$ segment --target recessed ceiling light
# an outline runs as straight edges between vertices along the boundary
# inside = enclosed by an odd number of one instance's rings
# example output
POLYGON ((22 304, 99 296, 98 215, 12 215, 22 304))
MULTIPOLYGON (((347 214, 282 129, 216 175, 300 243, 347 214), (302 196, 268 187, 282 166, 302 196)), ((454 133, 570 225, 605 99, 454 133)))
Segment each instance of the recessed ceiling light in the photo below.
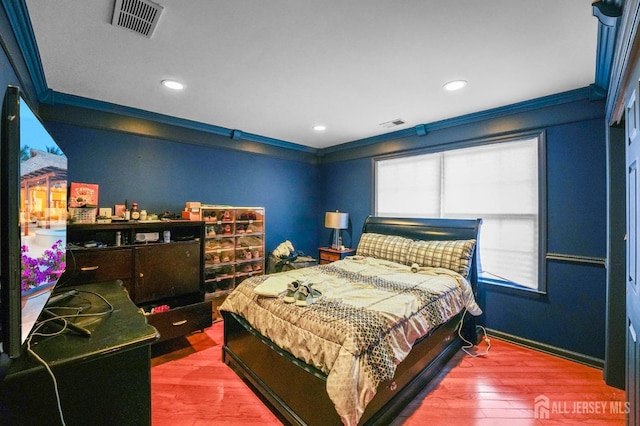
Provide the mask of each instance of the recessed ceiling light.
POLYGON ((318 132, 327 130, 325 125, 314 125, 313 128, 314 131, 318 131, 318 132))
POLYGON ((184 88, 184 84, 174 80, 163 80, 162 79, 161 84, 168 88, 175 90, 181 90, 184 88))
POLYGON ((467 81, 463 80, 456 80, 448 82, 447 83, 443 85, 443 88, 448 91, 454 91, 459 90, 463 88, 467 85, 467 81))

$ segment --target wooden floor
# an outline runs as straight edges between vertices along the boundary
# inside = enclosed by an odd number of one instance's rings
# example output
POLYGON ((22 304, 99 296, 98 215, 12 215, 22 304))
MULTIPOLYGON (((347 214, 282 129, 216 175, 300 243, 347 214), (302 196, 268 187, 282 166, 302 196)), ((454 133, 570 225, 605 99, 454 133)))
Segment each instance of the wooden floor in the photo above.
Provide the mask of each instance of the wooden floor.
MULTIPOLYGON (((501 426, 577 424, 602 425, 624 425, 624 392, 605 385, 599 370, 492 338, 489 356, 472 358, 460 351, 449 363, 446 368, 397 418, 393 425, 484 425, 501 426), (533 410, 537 397, 539 410, 533 410)), ((209 425, 258 425, 281 424, 280 420, 269 409, 233 371, 221 362, 222 323, 218 322, 204 332, 154 346, 152 365, 152 421, 154 426, 209 425)))

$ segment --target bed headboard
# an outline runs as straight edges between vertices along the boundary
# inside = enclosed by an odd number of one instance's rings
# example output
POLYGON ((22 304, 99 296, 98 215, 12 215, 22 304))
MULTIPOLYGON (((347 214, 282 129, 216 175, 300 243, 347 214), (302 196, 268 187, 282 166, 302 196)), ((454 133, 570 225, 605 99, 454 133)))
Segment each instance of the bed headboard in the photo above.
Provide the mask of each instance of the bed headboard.
POLYGON ((474 239, 478 238, 481 223, 483 219, 450 219, 428 218, 396 218, 368 216, 365 221, 362 232, 368 232, 389 235, 397 235, 418 240, 451 240, 474 239))
MULTIPOLYGON (((370 216, 366 218, 363 226, 362 233, 375 233, 389 235, 396 235, 416 240, 459 240, 474 239, 478 240, 482 219, 451 219, 429 218, 395 218, 370 216)), ((477 291, 478 257, 478 245, 476 244, 472 260, 469 278, 475 293, 477 291)))

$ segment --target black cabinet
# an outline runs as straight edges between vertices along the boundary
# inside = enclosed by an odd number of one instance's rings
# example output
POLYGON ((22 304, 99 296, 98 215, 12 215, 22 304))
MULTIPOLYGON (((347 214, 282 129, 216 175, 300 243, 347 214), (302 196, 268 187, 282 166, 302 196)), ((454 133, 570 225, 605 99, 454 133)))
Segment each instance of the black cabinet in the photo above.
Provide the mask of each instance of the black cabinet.
POLYGON ((133 301, 148 315, 148 319, 160 332, 160 341, 210 327, 212 319, 211 301, 204 301, 203 246, 204 222, 179 220, 174 221, 140 222, 121 222, 106 224, 81 224, 69 225, 67 229, 67 268, 60 280, 60 285, 71 286, 114 280, 121 280, 133 301), (170 238, 165 243, 165 235, 170 238))
POLYGON ((192 294, 200 292, 201 282, 201 245, 199 241, 189 241, 164 244, 133 247, 134 271, 133 277, 135 300, 136 304, 144 304, 168 298, 176 297, 187 294, 192 294))

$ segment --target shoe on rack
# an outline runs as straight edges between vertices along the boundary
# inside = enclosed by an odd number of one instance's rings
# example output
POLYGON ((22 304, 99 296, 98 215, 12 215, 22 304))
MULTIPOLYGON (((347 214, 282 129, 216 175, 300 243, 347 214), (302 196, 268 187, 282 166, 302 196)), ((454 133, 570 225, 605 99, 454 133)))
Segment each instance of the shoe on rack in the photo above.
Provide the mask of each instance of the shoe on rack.
POLYGON ((299 283, 298 281, 294 281, 289 283, 287 287, 287 291, 283 299, 284 303, 294 303, 296 300, 296 295, 299 287, 299 283))
POLYGON ((308 279, 304 283, 300 283, 298 290, 295 296, 295 306, 308 306, 315 302, 316 299, 322 295, 322 294, 319 290, 313 289, 312 284, 308 279))

